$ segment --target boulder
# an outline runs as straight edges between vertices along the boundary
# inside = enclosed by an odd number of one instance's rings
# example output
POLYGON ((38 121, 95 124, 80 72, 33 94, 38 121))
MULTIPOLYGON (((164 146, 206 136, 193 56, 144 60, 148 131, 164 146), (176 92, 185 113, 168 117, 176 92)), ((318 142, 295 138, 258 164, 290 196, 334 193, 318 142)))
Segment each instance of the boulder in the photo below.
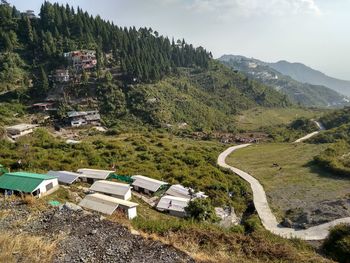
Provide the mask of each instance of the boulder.
POLYGON ((288 218, 284 218, 284 219, 281 224, 281 225, 285 227, 292 228, 293 224, 293 222, 288 218))
POLYGON ((79 206, 73 203, 67 202, 62 206, 61 210, 62 209, 70 211, 81 211, 83 210, 82 207, 79 206))

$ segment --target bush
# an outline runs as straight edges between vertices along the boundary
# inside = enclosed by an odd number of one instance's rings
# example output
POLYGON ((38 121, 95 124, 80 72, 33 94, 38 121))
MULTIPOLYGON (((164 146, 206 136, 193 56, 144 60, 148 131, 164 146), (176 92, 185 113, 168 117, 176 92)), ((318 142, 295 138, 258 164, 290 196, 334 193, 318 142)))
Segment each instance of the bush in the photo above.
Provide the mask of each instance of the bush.
POLYGON ((340 224, 331 229, 328 236, 324 242, 322 247, 322 251, 328 256, 335 260, 340 262, 341 263, 346 263, 350 262, 350 225, 348 224, 340 224))
POLYGON ((245 228, 247 232, 253 232, 262 229, 262 226, 259 218, 258 215, 251 215, 245 222, 245 228))
POLYGON ((202 221, 217 222, 219 219, 216 215, 214 208, 211 203, 212 202, 208 199, 193 199, 195 200, 191 200, 185 210, 188 215, 188 217, 192 218, 198 221, 202 221))

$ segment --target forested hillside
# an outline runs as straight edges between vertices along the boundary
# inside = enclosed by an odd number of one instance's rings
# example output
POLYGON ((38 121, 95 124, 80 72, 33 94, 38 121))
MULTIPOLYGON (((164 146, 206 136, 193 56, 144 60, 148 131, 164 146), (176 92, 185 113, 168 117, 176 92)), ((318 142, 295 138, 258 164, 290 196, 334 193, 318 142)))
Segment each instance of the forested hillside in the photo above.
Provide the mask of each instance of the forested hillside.
POLYGON ((41 101, 50 98, 59 102, 59 113, 62 117, 66 111, 84 107, 76 101, 88 101, 88 107, 97 107, 102 113, 107 124, 113 125, 116 119, 140 120, 145 123, 157 125, 184 123, 195 129, 232 129, 222 122, 229 122, 238 111, 259 105, 268 107, 289 105, 287 98, 272 89, 250 80, 242 75, 231 71, 212 60, 212 55, 201 47, 196 48, 182 40, 176 40, 161 36, 150 28, 121 28, 99 17, 93 17, 79 8, 75 11, 73 7, 45 2, 42 6, 38 17, 22 13, 15 8, 5 3, 0 5, 0 88, 1 100, 16 99, 25 104, 41 101), (82 68, 78 69, 66 58, 82 50, 89 50, 85 52, 93 57, 92 62, 97 64, 90 64, 88 69, 82 68), (55 81, 56 70, 69 72, 70 80, 62 83, 55 81))

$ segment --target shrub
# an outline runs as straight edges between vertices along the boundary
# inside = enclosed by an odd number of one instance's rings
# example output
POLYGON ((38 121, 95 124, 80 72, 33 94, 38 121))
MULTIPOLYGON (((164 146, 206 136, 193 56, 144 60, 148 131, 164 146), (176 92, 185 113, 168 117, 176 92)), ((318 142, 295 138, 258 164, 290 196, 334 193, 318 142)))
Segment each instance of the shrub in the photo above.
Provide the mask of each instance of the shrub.
POLYGON ((350 225, 348 224, 340 224, 331 229, 328 236, 324 242, 322 246, 322 250, 325 254, 333 259, 338 261, 342 263, 346 263, 350 262, 350 225))
POLYGON ((255 214, 251 216, 245 221, 245 228, 247 232, 253 232, 262 229, 262 226, 259 218, 258 215, 255 214))
POLYGON ((206 221, 215 222, 219 220, 215 213, 214 207, 212 205, 210 199, 193 199, 195 200, 191 200, 185 210, 188 215, 188 217, 192 218, 198 221, 206 221))

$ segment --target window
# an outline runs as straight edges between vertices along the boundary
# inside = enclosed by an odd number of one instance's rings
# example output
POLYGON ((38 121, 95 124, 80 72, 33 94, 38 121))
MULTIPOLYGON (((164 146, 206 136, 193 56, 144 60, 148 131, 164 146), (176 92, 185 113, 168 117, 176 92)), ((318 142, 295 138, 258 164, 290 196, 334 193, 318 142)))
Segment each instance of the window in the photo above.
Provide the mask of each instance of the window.
POLYGON ((53 187, 53 183, 48 183, 50 184, 46 185, 46 191, 48 191, 52 189, 53 187))

